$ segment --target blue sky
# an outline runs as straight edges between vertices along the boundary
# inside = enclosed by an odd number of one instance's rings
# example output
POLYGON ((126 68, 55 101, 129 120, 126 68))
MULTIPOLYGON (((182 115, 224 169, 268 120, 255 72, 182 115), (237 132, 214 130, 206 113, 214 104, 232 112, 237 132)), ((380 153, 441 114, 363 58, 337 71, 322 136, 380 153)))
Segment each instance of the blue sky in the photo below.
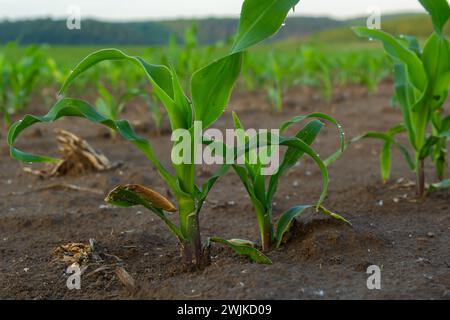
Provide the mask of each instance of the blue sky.
MULTIPOLYGON (((106 20, 162 19, 183 17, 188 18, 195 17, 216 16, 220 17, 227 16, 238 16, 243 0, 0 0, 0 18, 16 19, 47 16, 54 17, 66 17, 69 6, 74 5, 80 7, 83 17, 94 17, 106 20)), ((417 0, 301 0, 297 8, 297 14, 319 16, 323 15, 338 18, 346 18, 361 15, 365 15, 369 7, 377 6, 383 14, 402 11, 423 11, 417 0)))

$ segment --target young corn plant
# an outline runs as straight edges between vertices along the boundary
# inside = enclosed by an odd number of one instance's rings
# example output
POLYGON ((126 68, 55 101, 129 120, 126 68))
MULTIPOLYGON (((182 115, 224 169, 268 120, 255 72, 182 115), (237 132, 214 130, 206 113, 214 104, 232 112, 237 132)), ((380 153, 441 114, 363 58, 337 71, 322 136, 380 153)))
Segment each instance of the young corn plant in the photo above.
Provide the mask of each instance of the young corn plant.
POLYGON ((290 53, 286 53, 278 55, 272 53, 269 60, 265 59, 265 64, 263 64, 266 74, 265 79, 269 100, 274 107, 276 112, 281 112, 283 105, 283 97, 287 90, 295 84, 295 80, 294 75, 297 74, 297 69, 300 65, 296 56, 296 55, 290 53))
POLYGON ((163 58, 163 63, 169 65, 173 65, 176 70, 179 70, 179 77, 184 88, 189 86, 188 80, 191 74, 196 70, 212 59, 211 58, 212 54, 215 49, 215 45, 203 47, 199 46, 198 33, 198 25, 194 23, 185 31, 183 39, 183 45, 179 45, 175 36, 171 35, 168 46, 167 53, 163 58))
POLYGON ((6 105, 7 98, 6 95, 7 91, 6 82, 5 63, 5 55, 0 53, 0 115, 2 115, 5 123, 7 124, 11 121, 8 119, 8 115, 6 105))
POLYGON ((268 81, 267 88, 268 96, 269 100, 274 107, 277 112, 281 112, 283 104, 283 74, 280 65, 272 53, 268 68, 270 76, 271 81, 268 81))
MULTIPOLYGON (((247 151, 243 160, 244 164, 235 164, 233 167, 247 191, 255 211, 259 227, 263 251, 278 247, 282 244, 284 235, 289 229, 294 219, 300 216, 309 208, 315 207, 317 211, 336 219, 351 224, 338 214, 333 213, 322 206, 324 200, 327 194, 329 180, 327 167, 333 160, 332 158, 322 161, 318 155, 311 146, 325 124, 318 119, 329 121, 338 127, 341 138, 341 150, 344 146, 344 133, 340 125, 330 116, 320 113, 314 113, 304 116, 298 116, 282 124, 280 130, 281 134, 292 125, 309 119, 316 118, 308 123, 292 137, 278 137, 279 145, 287 148, 283 155, 279 166, 266 182, 266 177, 262 174, 261 169, 266 162, 265 158, 278 151, 272 149, 273 145, 259 150, 253 148, 247 151), (305 154, 312 158, 321 171, 323 182, 321 195, 316 205, 297 205, 282 213, 276 226, 273 220, 273 199, 277 191, 280 178, 302 158, 305 154)), ((233 112, 233 117, 236 129, 245 130, 237 115, 233 112)), ((255 145, 251 137, 245 135, 240 137, 246 145, 255 145)), ((267 141, 270 145, 271 137, 267 141)))
POLYGON ((2 113, 6 127, 9 128, 12 122, 11 117, 14 114, 27 107, 30 101, 32 92, 35 88, 42 70, 43 56, 38 46, 30 46, 25 49, 24 56, 17 61, 13 61, 6 55, 3 59, 1 71, 2 78, 1 83, 2 91, 2 95, 0 107, 0 113, 2 113))
MULTIPOLYGON (((126 105, 132 100, 138 97, 142 97, 145 100, 148 96, 140 86, 138 79, 134 79, 136 73, 134 69, 125 72, 126 76, 122 76, 123 68, 128 67, 128 65, 112 63, 106 66, 111 70, 108 73, 110 79, 104 79, 104 81, 98 83, 97 88, 98 95, 95 104, 98 111, 106 117, 117 122, 126 105), (111 93, 114 89, 115 93, 111 93)), ((116 138, 116 131, 110 129, 112 138, 116 138)))
POLYGON ((327 59, 323 53, 318 50, 311 47, 303 47, 300 52, 300 61, 302 62, 302 66, 304 74, 304 81, 307 83, 321 88, 322 94, 327 102, 331 101, 333 93, 333 84, 331 72, 329 64, 329 59, 327 59))
POLYGON ((260 87, 265 85, 265 73, 268 68, 266 68, 266 56, 263 60, 254 53, 250 54, 246 53, 243 60, 243 70, 242 77, 243 87, 242 89, 244 92, 253 91, 260 87))
POLYGON ((155 129, 156 135, 159 136, 161 135, 161 130, 163 119, 163 114, 160 107, 160 103, 157 98, 152 94, 142 94, 141 96, 147 105, 151 115, 155 129))
MULTIPOLYGON (((136 97, 143 94, 139 89, 131 89, 126 91, 116 98, 104 85, 98 83, 98 96, 95 104, 97 111, 106 117, 114 121, 117 121, 124 108, 127 103, 136 97)), ((111 129, 111 135, 114 139, 116 136, 116 131, 111 129)))
MULTIPOLYGON (((213 237, 203 243, 201 237, 199 217, 204 202, 217 179, 226 172, 228 167, 224 166, 205 183, 200 186, 196 184, 195 152, 187 156, 190 161, 179 164, 172 163, 173 171, 169 170, 157 157, 150 142, 137 135, 129 123, 124 120, 114 120, 100 113, 88 103, 80 99, 63 98, 55 104, 45 116, 36 116, 28 115, 13 125, 9 130, 8 141, 11 156, 19 160, 30 162, 54 162, 59 160, 49 157, 30 154, 19 150, 14 146, 17 138, 25 129, 36 123, 46 123, 53 122, 63 117, 79 117, 108 127, 118 132, 122 137, 135 145, 149 160, 166 183, 176 201, 176 205, 150 189, 132 184, 116 187, 106 198, 107 202, 127 207, 142 205, 161 218, 179 241, 185 265, 199 267, 207 263, 209 257, 207 248, 210 242, 217 242, 228 245, 238 253, 248 256, 254 261, 262 263, 271 263, 268 258, 251 246, 249 242, 240 240, 226 240, 213 237), (178 224, 171 221, 166 213, 178 212, 178 224)), ((289 12, 300 0, 244 0, 240 22, 234 44, 227 55, 198 70, 192 75, 190 85, 190 100, 183 90, 174 68, 148 63, 139 57, 128 55, 116 49, 101 50, 90 55, 74 68, 72 72, 61 88, 61 95, 84 72, 100 62, 108 60, 129 62, 142 70, 152 85, 155 94, 165 107, 173 131, 180 129, 186 130, 191 133, 189 137, 191 145, 195 147, 194 121, 201 121, 204 129, 212 126, 222 114, 227 106, 235 83, 241 71, 243 51, 275 34, 281 26, 289 12)), ((174 141, 172 153, 176 152, 179 141, 174 141)))
MULTIPOLYGON (((367 138, 381 139, 384 143, 381 154, 381 168, 383 180, 388 180, 391 169, 391 148, 396 145, 405 156, 410 166, 416 173, 417 195, 423 197, 425 193, 425 179, 424 164, 426 159, 431 157, 436 166, 439 178, 443 179, 446 160, 446 143, 449 136, 450 124, 450 116, 445 116, 443 107, 447 97, 450 84, 450 45, 444 34, 443 29, 450 16, 450 7, 447 0, 418 0, 430 15, 434 26, 434 32, 427 40, 422 51, 417 40, 412 37, 396 38, 383 31, 359 27, 353 30, 360 36, 381 41, 387 54, 391 57, 395 65, 395 86, 396 98, 400 105, 404 122, 385 133, 371 132, 356 139, 367 138), (395 136, 403 132, 407 133, 411 147, 416 155, 412 158, 408 153, 407 149, 395 140, 395 136)), ((434 187, 444 187, 449 185, 449 181, 443 181, 434 187)))

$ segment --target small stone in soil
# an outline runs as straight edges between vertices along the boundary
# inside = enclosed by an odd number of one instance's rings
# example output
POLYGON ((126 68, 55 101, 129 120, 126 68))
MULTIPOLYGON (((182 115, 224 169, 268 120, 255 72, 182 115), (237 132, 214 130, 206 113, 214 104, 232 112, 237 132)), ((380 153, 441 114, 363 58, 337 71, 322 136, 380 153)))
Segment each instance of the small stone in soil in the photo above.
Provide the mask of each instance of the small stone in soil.
POLYGON ((428 232, 427 235, 428 237, 432 238, 436 235, 432 232, 428 232))
POLYGON ((428 274, 423 274, 424 277, 429 280, 433 280, 433 276, 428 274))
POLYGON ((319 291, 316 291, 313 293, 319 296, 322 297, 324 296, 324 291, 322 290, 317 290, 319 291))

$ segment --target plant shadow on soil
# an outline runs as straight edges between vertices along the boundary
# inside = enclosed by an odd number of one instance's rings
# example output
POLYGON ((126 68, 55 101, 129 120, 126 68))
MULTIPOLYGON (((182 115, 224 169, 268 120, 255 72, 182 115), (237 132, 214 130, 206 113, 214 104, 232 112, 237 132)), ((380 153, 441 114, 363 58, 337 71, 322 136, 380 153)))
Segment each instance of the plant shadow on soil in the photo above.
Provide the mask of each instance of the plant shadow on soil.
MULTIPOLYGON (((399 154, 394 152, 392 181, 385 185, 380 183, 378 159, 380 144, 374 141, 365 141, 351 146, 341 159, 330 167, 330 191, 325 206, 351 220, 353 228, 310 211, 297 221, 289 233, 287 244, 269 253, 274 265, 259 265, 237 256, 228 249, 213 246, 211 265, 201 271, 187 272, 182 268, 176 241, 157 218, 140 207, 125 209, 104 206, 103 197, 95 194, 59 189, 37 190, 46 185, 68 183, 107 192, 119 183, 136 183, 148 186, 170 197, 154 169, 134 147, 120 140, 114 141, 105 137, 105 131, 78 119, 70 119, 28 130, 18 147, 28 151, 57 155, 53 129, 62 128, 78 134, 113 160, 125 162, 125 166, 110 172, 92 173, 79 177, 62 177, 43 180, 22 171, 23 165, 9 158, 4 137, 1 142, 0 173, 0 298, 5 299, 233 299, 409 299, 450 299, 450 192, 446 190, 433 193, 425 201, 414 200, 415 187, 404 182, 414 178, 399 154), (119 258, 121 264, 136 281, 138 289, 131 293, 122 286, 111 268, 92 273, 96 267, 90 266, 82 279, 81 290, 67 290, 65 265, 53 261, 52 251, 58 246, 73 242, 87 243, 93 237, 108 253, 119 258), (367 290, 367 266, 373 264, 382 267, 382 290, 367 290)), ((364 88, 356 86, 339 88, 331 104, 321 101, 314 90, 298 87, 287 94, 284 110, 279 114, 270 113, 262 92, 235 95, 229 108, 238 112, 245 126, 275 128, 290 117, 314 111, 329 113, 341 122, 349 138, 370 130, 384 130, 401 121, 400 113, 389 106, 393 83, 387 81, 382 83, 378 92, 368 95, 364 88)), ((220 180, 212 191, 201 216, 203 237, 215 235, 230 238, 258 239, 256 219, 244 190, 235 174, 231 172, 220 180)), ((311 160, 303 159, 299 167, 293 168, 281 182, 275 205, 277 215, 294 204, 313 204, 320 192, 321 177, 311 160)), ((338 137, 334 127, 327 126, 314 145, 322 156, 338 149, 338 137)), ((157 153, 165 163, 169 163, 169 136, 151 137, 157 153)), ((143 107, 136 105, 128 107, 123 117, 134 121, 150 118, 143 107)), ((229 109, 215 126, 220 129, 233 127, 229 109)), ((138 123, 142 135, 149 136, 151 123, 138 123)), ((198 179, 203 179, 211 173, 211 169, 205 167, 198 179)), ((427 166, 427 175, 431 181, 435 176, 432 166, 427 166)), ((38 108, 31 113, 43 114, 38 108)))

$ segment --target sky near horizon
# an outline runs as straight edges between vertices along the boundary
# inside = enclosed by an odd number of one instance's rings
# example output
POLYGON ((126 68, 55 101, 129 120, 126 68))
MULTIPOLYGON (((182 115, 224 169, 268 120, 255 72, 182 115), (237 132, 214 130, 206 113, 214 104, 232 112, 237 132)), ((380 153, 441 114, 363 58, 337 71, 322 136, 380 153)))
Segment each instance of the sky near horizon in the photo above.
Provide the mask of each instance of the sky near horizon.
MULTIPOLYGON (((147 20, 178 18, 222 17, 238 16, 243 0, 0 0, 0 19, 23 19, 41 17, 63 18, 68 16, 68 11, 71 6, 77 6, 80 10, 83 17, 95 18, 103 20, 116 21, 147 20)), ((327 16, 335 18, 346 18, 367 15, 370 7, 377 7, 384 14, 406 11, 411 12, 424 12, 417 0, 301 0, 296 9, 296 15, 327 16)))

